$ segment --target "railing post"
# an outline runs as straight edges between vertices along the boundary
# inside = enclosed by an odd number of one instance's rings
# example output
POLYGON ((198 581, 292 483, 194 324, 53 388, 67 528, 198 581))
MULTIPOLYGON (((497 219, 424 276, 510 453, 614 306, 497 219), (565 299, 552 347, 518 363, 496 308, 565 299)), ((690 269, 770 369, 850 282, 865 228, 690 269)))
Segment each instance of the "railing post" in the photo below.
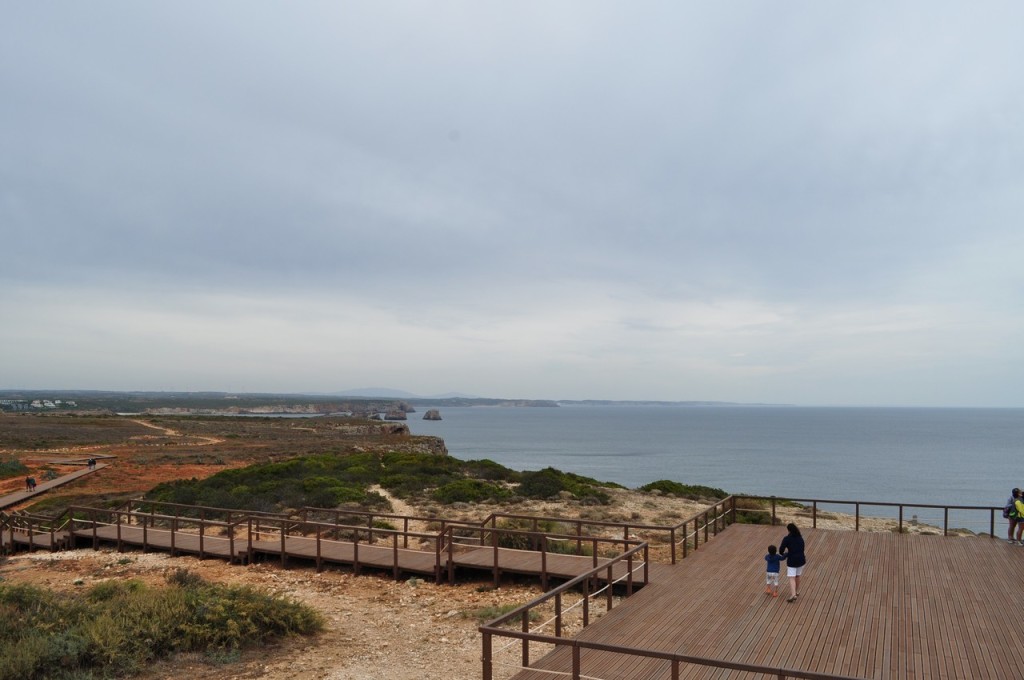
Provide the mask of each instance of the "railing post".
POLYGON ((282 568, 286 566, 286 528, 284 520, 280 520, 280 560, 282 568))
POLYGON ((572 657, 573 663, 572 676, 573 680, 580 680, 581 676, 581 651, 579 646, 573 643, 572 648, 572 657))
POLYGON ((321 537, 321 532, 322 528, 320 523, 318 521, 316 531, 316 565, 317 573, 321 573, 322 569, 321 537))
POLYGON ((778 523, 777 518, 776 496, 771 496, 771 511, 772 515, 771 522, 772 526, 774 526, 778 523))
POLYGON ((396 581, 398 580, 400 572, 399 565, 398 538, 398 534, 394 532, 393 537, 393 575, 396 581))
POLYGON ((605 588, 606 592, 606 612, 611 612, 613 605, 613 589, 614 579, 613 568, 610 564, 607 568, 607 587, 605 588))
MULTIPOLYGON (((525 636, 522 640, 521 661, 522 668, 529 668, 529 640, 525 636)), ((529 610, 527 609, 523 611, 521 619, 521 629, 523 633, 529 633, 529 610)))
POLYGON ((898 524, 898 531, 901 535, 903 532, 904 506, 901 503, 899 506, 899 511, 898 515, 899 519, 898 524))
POLYGON ((170 528, 171 532, 171 555, 172 557, 176 556, 176 541, 177 519, 177 515, 173 515, 171 520, 171 524, 170 528))
POLYGON ((354 561, 353 566, 353 571, 354 575, 359 575, 359 538, 358 532, 356 532, 353 537, 353 550, 354 552, 353 557, 354 561))
POLYGON ((858 501, 855 505, 855 531, 859 531, 860 519, 860 504, 858 501))
POLYGON ((627 595, 631 596, 633 593, 633 559, 634 553, 630 552, 627 557, 627 595))
MULTIPOLYGON (((201 515, 200 520, 199 545, 199 556, 200 560, 204 559, 204 543, 205 527, 206 525, 205 520, 201 515)), ((201 511, 202 516, 203 512, 201 511)))
POLYGON ((671 564, 675 565, 677 561, 676 548, 676 531, 674 526, 670 530, 671 552, 671 564))
POLYGON ((546 592, 548 589, 547 556, 548 539, 547 534, 541 534, 541 573, 542 589, 546 592))
POLYGON ((995 531, 994 527, 995 523, 995 509, 990 509, 990 538, 995 538, 995 531))
MULTIPOLYGON (((582 614, 583 622, 583 627, 586 628, 589 624, 589 611, 590 589, 591 580, 588 578, 582 582, 583 610, 582 614)), ((524 667, 528 664, 523 663, 524 667)))
POLYGON ((496 529, 491 532, 493 551, 492 549, 493 559, 493 583, 495 588, 498 588, 500 584, 499 559, 499 552, 497 535, 497 531, 496 529))
POLYGON ((818 503, 815 499, 812 503, 812 528, 816 528, 817 522, 817 509, 818 503))
POLYGON ((482 637, 482 672, 483 680, 493 680, 492 657, 491 659, 492 649, 492 638, 491 633, 485 630, 482 637))
POLYGON ((948 536, 949 520, 949 508, 948 506, 944 508, 944 536, 948 536))
POLYGON ((562 617, 561 590, 555 593, 555 637, 562 637, 562 617))

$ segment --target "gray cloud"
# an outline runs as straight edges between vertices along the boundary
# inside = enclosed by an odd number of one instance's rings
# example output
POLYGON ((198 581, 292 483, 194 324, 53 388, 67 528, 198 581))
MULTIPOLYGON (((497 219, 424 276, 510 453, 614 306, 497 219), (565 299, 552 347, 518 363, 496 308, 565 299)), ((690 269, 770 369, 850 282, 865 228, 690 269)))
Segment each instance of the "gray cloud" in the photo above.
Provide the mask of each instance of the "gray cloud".
POLYGON ((6 245, 0 255, 1 313, 19 328, 0 343, 2 351, 33 349, 0 379, 7 386, 166 387, 188 372, 190 387, 296 390, 391 382, 405 389, 556 397, 721 399, 829 403, 1017 403, 1023 244, 1014 219, 1021 213, 1024 93, 1018 32, 1024 9, 1007 1, 973 8, 949 2, 869 6, 663 3, 388 3, 304 3, 299 9, 241 3, 150 5, 113 3, 10 6, 0 37, 0 217, 6 245), (280 371, 265 362, 298 345, 309 361, 289 360, 280 371), (129 372, 103 357, 109 345, 135 367, 129 372), (77 349, 42 339, 72 335, 77 349), (170 359, 152 362, 154 346, 170 359), (936 373, 952 380, 935 389, 936 373))

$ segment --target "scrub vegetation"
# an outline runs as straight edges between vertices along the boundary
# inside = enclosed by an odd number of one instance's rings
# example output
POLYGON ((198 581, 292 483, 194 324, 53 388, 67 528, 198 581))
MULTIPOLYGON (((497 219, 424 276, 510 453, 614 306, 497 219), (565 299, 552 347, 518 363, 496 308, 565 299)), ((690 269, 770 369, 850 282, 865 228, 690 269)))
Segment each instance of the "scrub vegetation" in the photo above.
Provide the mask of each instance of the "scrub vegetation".
POLYGON ((281 462, 259 464, 220 472, 207 478, 167 482, 154 487, 146 496, 146 500, 256 511, 277 512, 306 506, 328 508, 344 505, 357 505, 368 508, 388 508, 388 500, 371 488, 378 485, 399 498, 429 500, 444 504, 497 502, 516 498, 544 499, 563 495, 586 502, 607 503, 610 496, 602 489, 618 486, 550 468, 532 472, 518 472, 488 460, 463 461, 449 456, 403 452, 384 453, 326 454, 301 456, 281 462))
POLYGON ((114 580, 102 582, 85 591, 58 593, 28 585, 0 585, 0 680, 75 679, 124 676, 141 670, 154 661, 179 653, 201 653, 211 662, 235 660, 243 649, 260 646, 277 637, 318 633, 325 625, 320 615, 311 608, 253 588, 210 584, 188 571, 181 569, 171 572, 164 587, 150 587, 137 580, 114 580))

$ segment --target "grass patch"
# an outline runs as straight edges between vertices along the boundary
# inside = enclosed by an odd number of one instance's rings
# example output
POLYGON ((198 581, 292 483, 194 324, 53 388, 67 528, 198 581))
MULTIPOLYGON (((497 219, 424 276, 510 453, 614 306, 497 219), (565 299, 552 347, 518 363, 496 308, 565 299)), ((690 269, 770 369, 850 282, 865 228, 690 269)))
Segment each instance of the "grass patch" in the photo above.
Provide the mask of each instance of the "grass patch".
POLYGON ((107 581, 71 594, 59 594, 28 585, 0 585, 0 680, 59 678, 117 677, 137 673, 152 662, 175 653, 198 653, 221 659, 236 658, 240 650, 261 645, 280 636, 317 633, 324 627, 320 615, 309 607, 252 588, 214 585, 179 569, 168 576, 168 586, 153 588, 135 580, 107 581))

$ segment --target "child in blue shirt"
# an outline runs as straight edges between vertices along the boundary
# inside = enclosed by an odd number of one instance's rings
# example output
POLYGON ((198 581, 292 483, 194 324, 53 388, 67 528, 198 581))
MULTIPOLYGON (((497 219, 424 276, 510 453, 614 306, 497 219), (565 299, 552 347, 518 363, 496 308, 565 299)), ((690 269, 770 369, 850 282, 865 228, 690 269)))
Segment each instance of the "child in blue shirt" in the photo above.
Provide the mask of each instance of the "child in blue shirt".
POLYGON ((764 558, 766 562, 766 582, 765 593, 769 594, 773 597, 778 597, 778 587, 779 583, 780 563, 787 557, 777 554, 777 549, 775 545, 769 545, 768 552, 764 558))

